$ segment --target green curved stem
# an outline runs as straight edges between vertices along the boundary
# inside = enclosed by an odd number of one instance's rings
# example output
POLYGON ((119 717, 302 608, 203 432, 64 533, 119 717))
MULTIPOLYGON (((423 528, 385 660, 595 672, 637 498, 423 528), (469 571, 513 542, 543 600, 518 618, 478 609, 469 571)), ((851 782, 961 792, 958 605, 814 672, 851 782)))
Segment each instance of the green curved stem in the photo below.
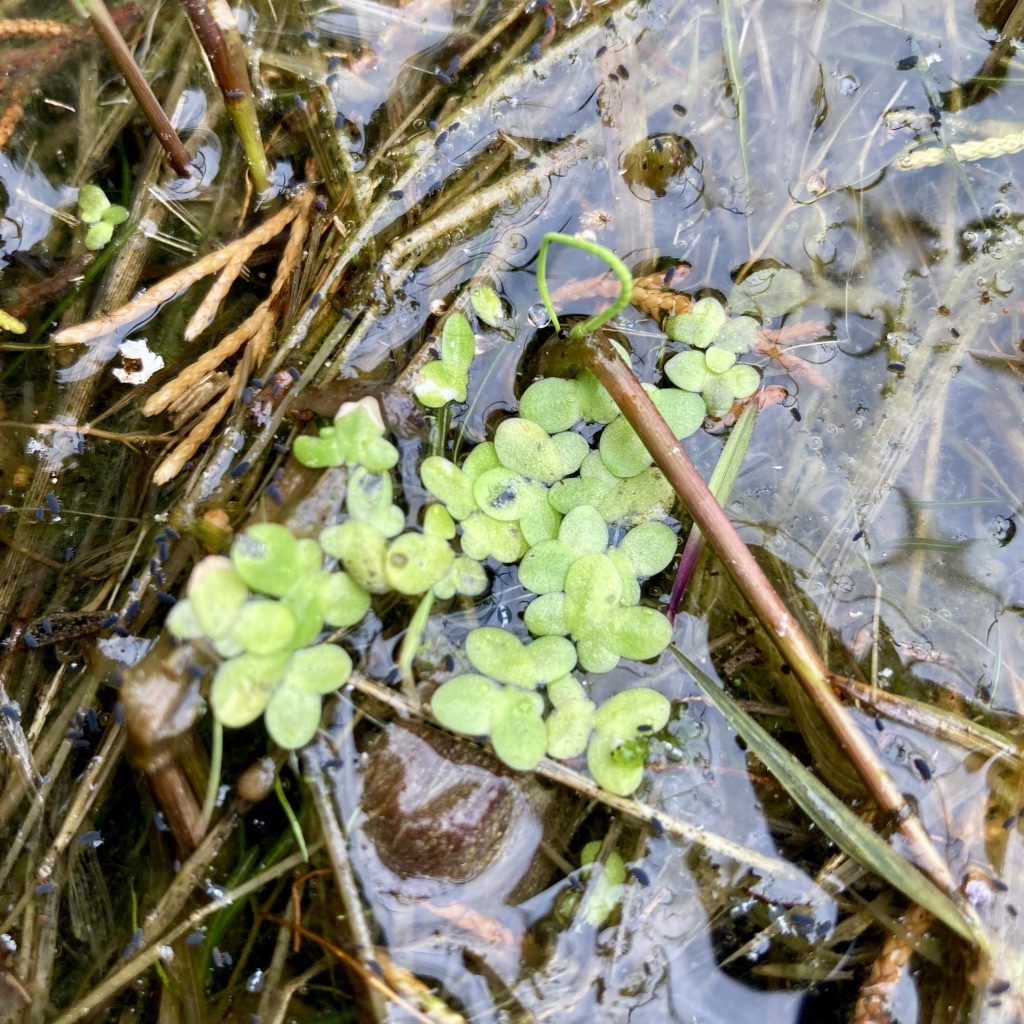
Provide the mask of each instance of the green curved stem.
POLYGON ((620 284, 620 294, 608 309, 573 327, 570 332, 570 338, 576 339, 593 333, 622 310, 631 300, 633 284, 632 275, 623 262, 608 248, 578 237, 549 231, 544 236, 538 253, 537 276, 538 293, 556 331, 560 329, 558 320, 546 283, 546 269, 548 248, 552 242, 564 244, 581 250, 602 260, 614 273, 620 284))

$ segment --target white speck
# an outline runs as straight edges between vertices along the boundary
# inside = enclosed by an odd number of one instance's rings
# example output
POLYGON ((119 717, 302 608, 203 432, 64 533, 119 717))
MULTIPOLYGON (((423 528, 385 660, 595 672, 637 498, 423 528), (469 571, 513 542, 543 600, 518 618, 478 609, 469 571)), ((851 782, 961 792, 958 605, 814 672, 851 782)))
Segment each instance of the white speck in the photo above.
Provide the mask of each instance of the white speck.
POLYGON ((128 666, 136 664, 148 651, 153 644, 153 640, 133 636, 125 637, 112 636, 107 638, 100 638, 97 642, 98 647, 104 655, 112 660, 128 666))
POLYGON ((123 367, 114 368, 112 372, 117 379, 126 384, 137 385, 144 383, 164 366, 164 359, 158 354, 151 351, 145 339, 128 339, 117 347, 124 363, 123 367))

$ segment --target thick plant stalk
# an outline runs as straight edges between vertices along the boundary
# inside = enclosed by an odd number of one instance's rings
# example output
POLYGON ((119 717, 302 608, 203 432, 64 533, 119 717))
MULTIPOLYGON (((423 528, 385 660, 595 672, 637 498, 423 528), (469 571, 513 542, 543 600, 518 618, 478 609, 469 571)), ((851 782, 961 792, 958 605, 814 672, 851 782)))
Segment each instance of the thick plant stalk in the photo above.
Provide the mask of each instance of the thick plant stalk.
MULTIPOLYGON (((254 99, 240 46, 230 47, 221 24, 203 0, 182 0, 182 6, 208 59, 215 79, 223 95, 226 107, 235 125, 256 191, 263 192, 269 185, 269 167, 262 141, 254 99)), ((217 4, 217 13, 233 27, 234 18, 226 4, 217 4)), ((237 28, 232 32, 237 39, 237 28)))
POLYGON ((955 894, 957 887, 947 865, 874 750, 832 690, 827 669, 812 642, 789 611, 681 445, 633 373, 606 337, 599 333, 578 341, 581 364, 592 372, 611 395, 689 511, 821 715, 856 768, 879 807, 891 817, 910 844, 922 868, 946 893, 955 894))
POLYGON ((167 116, 135 61, 113 19, 102 0, 83 0, 95 31, 107 48, 164 150, 176 174, 182 177, 189 177, 190 158, 167 116))

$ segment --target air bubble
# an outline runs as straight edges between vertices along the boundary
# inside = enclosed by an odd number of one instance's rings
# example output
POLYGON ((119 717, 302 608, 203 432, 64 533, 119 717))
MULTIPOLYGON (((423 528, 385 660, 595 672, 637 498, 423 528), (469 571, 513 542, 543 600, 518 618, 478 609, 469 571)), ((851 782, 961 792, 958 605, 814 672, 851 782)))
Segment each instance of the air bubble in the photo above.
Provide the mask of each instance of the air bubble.
POLYGON ((542 303, 537 303, 529 307, 527 314, 528 319, 531 325, 538 328, 543 328, 547 326, 551 323, 550 317, 546 309, 542 303))

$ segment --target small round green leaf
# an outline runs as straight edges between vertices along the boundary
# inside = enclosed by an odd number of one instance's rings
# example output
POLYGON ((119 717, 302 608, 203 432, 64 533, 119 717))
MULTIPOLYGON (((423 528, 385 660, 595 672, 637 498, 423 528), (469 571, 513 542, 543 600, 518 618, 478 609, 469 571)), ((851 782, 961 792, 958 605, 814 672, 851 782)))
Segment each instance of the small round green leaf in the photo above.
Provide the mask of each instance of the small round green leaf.
POLYGON ((347 652, 333 644, 322 643, 294 651, 288 660, 284 681, 284 685, 296 690, 321 695, 336 691, 346 682, 352 670, 352 661, 347 652))
POLYGON ((734 390, 725 375, 709 377, 702 393, 709 415, 719 418, 729 412, 735 399, 734 390))
POLYGON ((555 708, 571 701, 588 700, 587 691, 583 685, 574 675, 569 674, 549 683, 547 690, 547 695, 549 700, 555 708))
POLYGON ((113 226, 117 226, 127 221, 129 215, 129 211, 121 205, 112 204, 102 213, 102 221, 113 226))
POLYGON ((584 459, 590 452, 590 448, 586 439, 581 435, 571 431, 567 431, 553 435, 551 441, 557 450, 561 461, 561 467, 560 478, 576 473, 580 468, 584 459))
POLYGON ((609 540, 608 527, 604 518, 594 506, 580 505, 568 512, 559 527, 558 541, 570 551, 578 555, 588 553, 603 553, 607 549, 609 540))
POLYGON ((612 421, 619 413, 618 407, 608 392, 593 373, 587 370, 581 370, 576 377, 576 381, 581 413, 583 419, 588 422, 607 423, 612 421))
POLYGON ((495 431, 494 444, 499 460, 505 467, 516 471, 531 479, 550 484, 562 478, 564 473, 565 459, 561 451, 544 429, 532 421, 516 417, 503 421, 495 431))
POLYGON ((488 441, 477 445, 472 449, 463 462, 462 471, 472 480, 477 479, 483 472, 501 465, 493 443, 488 441))
POLYGON ((455 538, 457 532, 454 520, 446 508, 440 504, 429 504, 424 514, 423 528, 425 533, 447 540, 451 540, 455 538))
POLYGON ((653 521, 640 524, 629 531, 619 545, 619 549, 628 560, 634 574, 640 577, 650 577, 666 568, 674 557, 678 544, 678 538, 672 529, 663 523, 653 521))
POLYGON ((751 351, 757 343, 757 336, 760 324, 750 316, 738 316, 730 318, 716 336, 714 342, 715 346, 734 353, 738 356, 751 351))
POLYGON ((641 594, 640 586, 631 562, 622 552, 620 548, 611 548, 606 553, 618 571, 622 584, 622 596, 619 603, 623 606, 632 606, 639 602, 641 594))
POLYGON ((466 654, 476 670, 498 681, 525 688, 532 689, 568 674, 576 664, 576 650, 568 640, 555 636, 544 636, 528 644, 524 644, 513 634, 494 627, 480 627, 470 632, 466 641, 466 654))
POLYGON ((321 715, 321 696, 284 685, 275 692, 264 714, 265 725, 272 740, 284 749, 300 749, 312 740, 319 726, 321 715))
MULTIPOLYGON (((626 869, 621 854, 613 849, 608 854, 604 864, 600 866, 600 874, 588 887, 588 901, 586 907, 586 916, 588 923, 600 929, 620 904, 625 887, 626 869)), ((595 840, 585 846, 581 853, 581 864, 585 866, 594 863, 603 844, 601 840, 595 840)))
POLYGON ((228 559, 220 556, 209 556, 198 563, 190 576, 187 591, 194 615, 205 634, 213 638, 224 637, 230 632, 233 620, 249 596, 249 589, 245 581, 228 559))
POLYGON ((389 473, 375 474, 360 466, 353 470, 349 477, 346 493, 346 508, 352 518, 362 522, 373 523, 380 514, 393 503, 393 484, 389 473))
POLYGON ((470 294, 470 301, 477 314, 484 323, 493 328, 499 327, 505 318, 505 314, 502 302, 496 291, 491 286, 481 286, 472 290, 470 294))
POLYGON ((297 628, 296 618, 290 609, 278 601, 254 598, 244 603, 235 620, 231 636, 246 651, 252 654, 264 655, 286 650, 291 644, 297 628))
POLYGON ((538 423, 549 435, 569 430, 582 418, 582 414, 577 381, 563 378, 546 378, 537 381, 529 386, 521 397, 519 412, 522 418, 538 423))
POLYGON ((469 673, 457 676, 445 682, 435 691, 430 700, 431 711, 439 723, 452 731, 471 736, 487 736, 490 732, 492 711, 501 687, 484 676, 469 673))
POLYGON ((726 372, 736 363, 736 354, 716 344, 707 347, 704 354, 707 368, 710 373, 719 374, 726 372))
POLYGON ((606 643, 624 657, 636 660, 646 660, 656 657, 666 648, 671 639, 672 627, 665 615, 652 608, 639 606, 618 609, 612 617, 606 643))
POLYGON ((231 549, 231 559, 239 574, 253 590, 276 597, 284 594, 294 582, 299 559, 298 540, 283 524, 261 523, 249 527, 235 539, 231 549))
POLYGON ((543 719, 532 694, 510 688, 503 691, 492 713, 490 735, 495 754, 506 764, 516 770, 527 771, 534 769, 544 755, 547 748, 548 736, 543 719))
POLYGON ((666 375, 676 387, 688 392, 701 393, 709 376, 709 371, 704 353, 699 350, 690 349, 676 354, 665 364, 664 371, 666 375))
POLYGON ((607 647, 599 636, 581 638, 577 643, 577 649, 580 668, 587 672, 598 674, 610 672, 618 666, 620 657, 616 652, 607 647))
POLYGON ((574 560, 566 575, 564 588, 566 596, 565 611, 566 621, 574 637, 600 636, 611 622, 612 615, 620 606, 622 587, 620 575, 613 562, 605 554, 589 553, 580 556, 574 560))
POLYGON ((628 527, 647 520, 665 517, 674 505, 676 496, 667 479, 656 467, 651 467, 634 477, 622 480, 601 498, 597 507, 609 523, 617 523, 628 527))
POLYGON ((548 495, 549 504, 559 513, 568 514, 572 509, 586 505, 600 508, 604 500, 614 488, 615 484, 609 483, 602 479, 580 477, 560 481, 552 486, 548 495))
POLYGON ((110 241, 113 235, 114 230, 114 226, 106 221, 102 220, 90 226, 86 232, 84 239, 85 248, 91 251, 97 251, 103 249, 110 241))
POLYGON ((427 408, 440 408, 452 402, 465 402, 467 397, 468 377, 466 368, 436 359, 422 366, 413 390, 416 397, 427 408))
POLYGON ((100 221, 104 213, 111 205, 109 200, 101 189, 93 184, 85 184, 79 189, 78 200, 79 217, 82 222, 88 224, 93 224, 100 221))
POLYGON ((321 532, 319 540, 322 547, 328 554, 340 560, 348 573, 356 583, 371 594, 386 594, 390 589, 385 566, 388 542, 380 532, 368 524, 349 520, 336 526, 329 527, 321 532))
POLYGON ((722 306, 716 299, 708 297, 695 303, 690 312, 670 317, 663 323, 663 329, 670 339, 699 348, 704 348, 711 343, 726 321, 726 314, 722 306))
POLYGON ((441 357, 442 361, 465 371, 469 369, 475 354, 475 338, 474 333, 467 319, 462 313, 455 311, 448 316, 442 329, 441 346, 441 357))
POLYGON ((549 714, 546 720, 546 725, 548 740, 547 751, 550 757, 560 759, 568 759, 580 756, 586 748, 591 734, 595 707, 593 703, 586 699, 573 699, 564 701, 549 714))
POLYGON ((424 460, 420 468, 420 474, 424 487, 447 508, 452 517, 457 520, 464 520, 478 509, 473 493, 473 479, 451 461, 439 456, 430 456, 424 460))
POLYGON ((296 621, 296 628, 291 641, 291 648, 304 647, 313 642, 324 627, 324 620, 321 596, 321 588, 325 580, 332 575, 322 570, 298 577, 292 587, 280 598, 280 602, 291 611, 296 621))
POLYGON ((243 654, 222 663, 215 674, 211 690, 211 705, 216 718, 227 727, 242 727, 256 720, 264 711, 274 691, 284 677, 287 654, 262 655, 243 654))
POLYGON ((565 595, 561 592, 552 592, 537 597, 526 608, 524 614, 524 623, 533 636, 568 636, 570 632, 565 616, 565 595))
POLYGON ((619 737, 605 732, 597 731, 591 735, 587 750, 587 760, 588 768, 595 781, 606 791, 624 797, 632 795, 643 780, 644 767, 643 758, 616 756, 616 752, 623 742, 619 737))
POLYGON ((511 564, 520 560, 527 550, 528 546, 518 525, 514 522, 502 522, 495 520, 481 512, 476 512, 462 523, 463 533, 461 539, 463 553, 471 558, 482 561, 490 556, 505 564, 511 564))
POLYGON ((548 498, 549 490, 543 485, 534 482, 519 521, 519 526, 526 541, 531 546, 557 537, 562 517, 553 507, 548 498))
POLYGON ((385 562, 385 575, 390 586, 401 594, 418 595, 424 593, 444 578, 453 563, 454 554, 448 543, 441 538, 425 534, 407 533, 393 540, 388 547, 385 562))
POLYGON ((371 602, 370 594, 349 575, 345 572, 336 571, 321 575, 317 582, 316 590, 323 619, 330 626, 336 628, 346 628, 361 621, 369 609, 371 602))
POLYGON ((540 595, 563 591, 565 584, 566 576, 576 556, 572 548, 558 540, 548 540, 539 543, 526 552, 519 567, 519 581, 527 590, 540 595))
POLYGON ((479 508, 490 517, 502 522, 517 521, 521 518, 530 499, 531 482, 519 473, 504 467, 484 471, 473 483, 473 494, 479 508))
POLYGON ((756 368, 746 363, 737 364, 723 375, 723 380, 727 382, 734 396, 738 400, 746 399, 755 393, 760 385, 761 379, 756 368))
POLYGON ((621 738, 632 738, 638 735, 650 735, 663 729, 667 723, 671 712, 671 705, 663 695, 647 687, 637 687, 618 692, 603 703, 596 713, 593 724, 596 730, 621 738))

